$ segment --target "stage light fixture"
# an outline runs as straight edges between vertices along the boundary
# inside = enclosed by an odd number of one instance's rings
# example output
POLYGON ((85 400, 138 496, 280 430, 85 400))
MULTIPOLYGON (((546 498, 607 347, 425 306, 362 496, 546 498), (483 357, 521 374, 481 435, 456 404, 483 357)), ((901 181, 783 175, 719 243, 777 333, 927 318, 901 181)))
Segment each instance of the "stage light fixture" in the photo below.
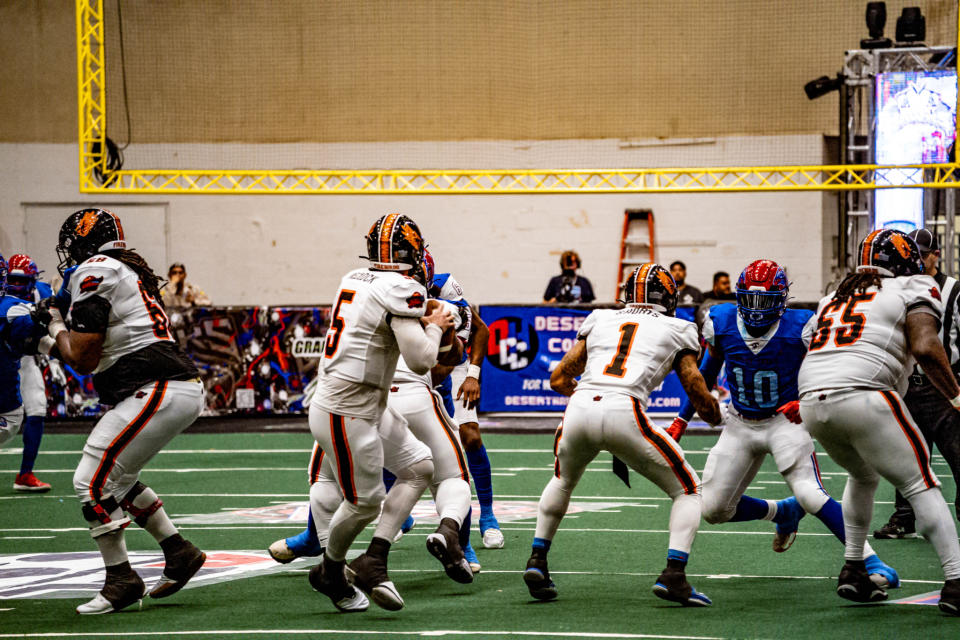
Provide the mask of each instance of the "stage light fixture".
POLYGON ((826 76, 822 76, 805 84, 804 90, 808 99, 813 100, 823 96, 833 91, 840 89, 844 82, 843 75, 839 75, 833 78, 826 76))
POLYGON ((860 45, 862 49, 871 49, 888 48, 892 46, 892 41, 888 38, 884 38, 883 33, 887 18, 885 2, 868 2, 866 8, 865 18, 870 38, 861 40, 860 45))
POLYGON ((904 7, 900 16, 897 20, 896 29, 896 39, 898 43, 915 43, 922 42, 926 38, 925 27, 925 19, 919 7, 904 7))

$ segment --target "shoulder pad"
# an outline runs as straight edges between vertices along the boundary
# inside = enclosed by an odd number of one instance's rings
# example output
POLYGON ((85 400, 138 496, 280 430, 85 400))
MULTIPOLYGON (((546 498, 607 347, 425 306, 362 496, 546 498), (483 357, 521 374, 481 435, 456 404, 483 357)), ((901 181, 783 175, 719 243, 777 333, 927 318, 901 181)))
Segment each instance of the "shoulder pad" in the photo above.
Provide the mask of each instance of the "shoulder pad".
POLYGON ((395 273, 386 272, 382 274, 378 273, 378 278, 374 284, 378 297, 388 312, 396 316, 422 317, 425 313, 427 296, 425 288, 418 282, 410 277, 395 273))

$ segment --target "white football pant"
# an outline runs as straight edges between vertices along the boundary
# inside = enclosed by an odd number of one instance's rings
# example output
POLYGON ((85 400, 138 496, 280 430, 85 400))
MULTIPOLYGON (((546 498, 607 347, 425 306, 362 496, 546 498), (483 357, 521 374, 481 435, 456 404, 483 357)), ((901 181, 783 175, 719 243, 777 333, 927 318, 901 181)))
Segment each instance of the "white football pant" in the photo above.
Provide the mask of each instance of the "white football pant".
POLYGON ((946 579, 960 578, 960 545, 952 515, 941 494, 938 481, 930 466, 930 453, 920 432, 898 394, 894 391, 840 389, 808 392, 800 401, 800 409, 804 424, 811 435, 817 439, 833 459, 848 471, 849 475, 843 498, 843 512, 846 535, 845 558, 857 560, 863 557, 863 547, 872 515, 874 496, 880 476, 893 484, 910 503, 916 514, 918 531, 932 543, 939 557, 946 579))
POLYGON ((814 459, 814 445, 809 433, 800 425, 792 423, 781 413, 763 420, 748 420, 731 411, 728 415, 720 438, 710 452, 703 471, 703 517, 712 524, 724 523, 733 517, 739 500, 755 477, 768 453, 772 455, 779 471, 804 510, 809 513, 818 513, 830 497, 822 487, 814 459))
POLYGON ((137 482, 141 470, 167 443, 193 423, 204 408, 204 388, 202 383, 193 381, 161 381, 143 386, 102 416, 89 435, 83 449, 82 457, 74 476, 74 488, 81 503, 100 502, 103 497, 114 496, 119 502, 137 482))
POLYGON ((21 382, 20 390, 26 417, 46 417, 47 401, 45 385, 42 371, 38 365, 36 356, 30 355, 21 358, 20 377, 21 382))
POLYGON ((684 458, 684 452, 665 430, 649 421, 636 399, 623 394, 608 392, 583 391, 574 393, 555 436, 555 474, 545 488, 540 499, 535 537, 552 540, 567 510, 572 493, 586 467, 602 449, 620 458, 628 466, 661 488, 673 501, 669 525, 669 548, 689 553, 699 525, 701 514, 700 481, 694 469, 684 458))
POLYGON ((24 410, 22 406, 11 411, 0 414, 0 448, 9 443, 20 431, 24 418, 24 410))

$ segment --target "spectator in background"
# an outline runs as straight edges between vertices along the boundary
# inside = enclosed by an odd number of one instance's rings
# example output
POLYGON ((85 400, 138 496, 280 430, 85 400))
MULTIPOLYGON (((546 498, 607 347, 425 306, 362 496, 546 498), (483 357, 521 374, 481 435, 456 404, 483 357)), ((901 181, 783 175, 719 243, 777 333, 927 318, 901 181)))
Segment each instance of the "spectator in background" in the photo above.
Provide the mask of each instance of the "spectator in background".
POLYGON ((581 267, 581 261, 579 256, 575 251, 570 250, 563 252, 560 259, 561 275, 552 277, 543 296, 545 303, 589 303, 596 299, 590 282, 587 278, 576 275, 576 270, 581 267))
POLYGON ((206 294, 198 287, 192 283, 186 281, 186 269, 182 263, 172 263, 168 270, 168 283, 161 291, 164 306, 168 308, 180 308, 209 305, 210 301, 206 294))
POLYGON ((717 271, 713 277, 713 286, 712 290, 703 295, 704 300, 731 301, 736 301, 736 296, 731 289, 731 283, 729 273, 722 271, 717 271))
POLYGON ((699 305, 703 300, 703 295, 700 290, 686 283, 686 264, 679 260, 676 260, 670 264, 670 271, 678 287, 678 306, 688 306, 699 305))

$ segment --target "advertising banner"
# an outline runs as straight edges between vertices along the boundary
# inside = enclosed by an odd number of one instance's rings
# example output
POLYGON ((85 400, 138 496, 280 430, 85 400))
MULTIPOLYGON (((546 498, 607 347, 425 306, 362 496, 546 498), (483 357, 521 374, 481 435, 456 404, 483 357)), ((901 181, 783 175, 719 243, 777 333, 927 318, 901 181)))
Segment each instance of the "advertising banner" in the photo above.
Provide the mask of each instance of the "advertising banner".
MULTIPOLYGON (((482 366, 482 392, 479 408, 481 412, 501 412, 564 411, 568 398, 552 391, 549 382, 550 374, 565 354, 574 344, 579 327, 593 309, 584 307, 503 305, 505 306, 481 306, 481 315, 490 332, 487 357, 482 366)), ((658 389, 651 393, 648 412, 652 414, 676 415, 682 405, 685 395, 676 375, 671 372, 658 389)), ((694 308, 679 308, 676 315, 692 321, 694 308)))
MULTIPOLYGON (((330 307, 201 307, 168 311, 171 327, 179 343, 200 369, 206 392, 206 415, 241 414, 282 414, 302 412, 303 390, 316 374, 318 361, 329 322, 330 307)), ((81 375, 61 361, 40 357, 46 383, 48 417, 80 417, 101 415, 107 408, 99 404, 91 375, 81 375)))

